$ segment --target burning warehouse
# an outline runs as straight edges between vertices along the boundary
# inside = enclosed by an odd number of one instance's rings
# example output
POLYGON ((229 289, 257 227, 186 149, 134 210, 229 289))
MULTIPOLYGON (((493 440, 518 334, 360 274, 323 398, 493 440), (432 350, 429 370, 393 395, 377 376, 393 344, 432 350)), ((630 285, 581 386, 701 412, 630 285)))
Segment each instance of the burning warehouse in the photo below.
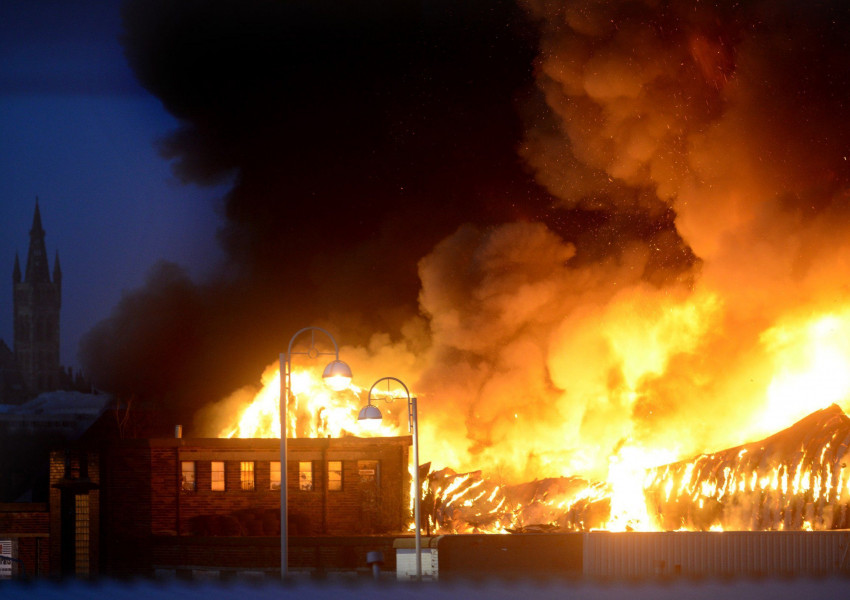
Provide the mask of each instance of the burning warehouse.
MULTIPOLYGON (((590 482, 577 477, 538 480, 517 485, 498 486, 478 473, 459 475, 446 469, 431 474, 423 501, 432 534, 491 532, 487 540, 473 534, 465 541, 444 535, 426 541, 426 556, 438 557, 441 579, 486 574, 508 577, 547 576, 627 577, 665 575, 833 574, 846 572, 850 565, 843 560, 850 542, 846 532, 850 498, 846 463, 850 431, 850 420, 835 406, 816 412, 791 427, 761 441, 647 470, 631 506, 643 509, 618 516, 617 482, 590 482), (668 534, 628 532, 606 536, 597 529, 614 529, 631 517, 625 529, 668 530, 668 534), (805 537, 804 529, 825 530, 846 529, 837 536, 805 537), (504 540, 503 532, 526 533, 516 541, 504 540), (767 538, 741 531, 776 533, 767 538), (780 536, 795 531, 803 536, 780 536)), ((123 440, 99 451, 66 451, 52 455, 51 513, 63 517, 51 519, 51 563, 78 575, 133 575, 196 570, 277 572, 280 474, 277 439, 179 439, 123 440)), ((293 569, 364 569, 366 553, 384 545, 386 554, 409 523, 408 437, 290 439, 290 519, 293 569)))
MULTIPOLYGON (((173 269, 162 268, 83 344, 85 364, 102 385, 130 396, 154 381, 149 396, 198 415, 204 436, 274 437, 275 407, 252 411, 256 389, 201 408, 195 398, 223 397, 251 380, 292 330, 319 315, 340 323, 341 354, 364 379, 392 372, 419 391, 423 459, 438 467, 430 479, 432 531, 502 531, 555 526, 564 529, 831 529, 847 525, 846 418, 831 407, 850 408, 850 294, 850 184, 847 47, 848 13, 841 3, 769 2, 523 2, 527 21, 500 2, 498 16, 533 28, 531 55, 527 38, 507 35, 501 21, 481 37, 519 45, 463 52, 458 39, 440 29, 434 12, 402 9, 390 21, 372 20, 377 38, 315 14, 300 41, 284 7, 255 14, 231 4, 252 35, 230 36, 230 14, 204 14, 202 40, 192 25, 202 7, 137 0, 128 4, 125 43, 136 73, 184 122, 166 146, 185 178, 200 182, 238 175, 227 197, 224 237, 234 269, 203 287, 173 269), (434 68, 423 48, 450 49, 442 60, 456 67, 433 92, 434 68), (513 113, 519 89, 493 89, 506 72, 522 73, 523 121, 513 113), (228 68, 197 68, 197 48, 209 48, 228 68), (264 69, 260 56, 286 56, 301 68, 264 69), (313 254, 318 230, 334 244, 313 254), (204 340, 231 340, 228 352, 204 340), (340 210, 327 232, 327 215, 340 210)), ((301 437, 337 437, 354 416, 334 400, 295 406, 301 437)))
MULTIPOLYGON (((842 573, 849 567, 842 559, 850 541, 847 536, 759 538, 759 550, 740 563, 731 559, 753 540, 741 531, 778 533, 846 529, 850 500, 846 461, 850 436, 850 419, 836 406, 830 406, 763 440, 634 473, 628 477, 595 482, 581 477, 550 478, 500 486, 479 472, 459 475, 447 468, 430 474, 422 499, 429 533, 491 533, 489 541, 473 535, 463 542, 444 535, 429 539, 427 552, 445 579, 494 572, 490 552, 502 547, 514 566, 499 569, 500 576, 525 576, 543 567, 543 575, 615 577, 655 574, 729 575, 779 573, 842 573), (656 537, 664 531, 727 532, 723 537, 656 537), (547 535, 517 536, 528 540, 513 542, 502 540, 504 532, 547 535), (601 537, 598 529, 619 530, 621 537, 601 537), (540 556, 536 566, 521 557, 540 556)), ((280 477, 278 439, 225 438, 126 439, 102 447, 55 452, 51 460, 51 564, 64 573, 130 575, 196 570, 277 572, 278 560, 280 477)), ((293 569, 364 569, 366 553, 382 546, 390 554, 394 538, 404 535, 410 523, 409 437, 366 437, 299 437, 289 441, 289 507, 293 569)))
POLYGON ((431 521, 437 531, 468 533, 495 532, 537 532, 611 530, 666 531, 790 531, 850 529, 850 420, 837 405, 815 412, 789 428, 763 440, 630 474, 631 478, 594 482, 577 477, 543 479, 518 485, 499 486, 482 477, 481 473, 457 474, 448 469, 430 476, 431 521))

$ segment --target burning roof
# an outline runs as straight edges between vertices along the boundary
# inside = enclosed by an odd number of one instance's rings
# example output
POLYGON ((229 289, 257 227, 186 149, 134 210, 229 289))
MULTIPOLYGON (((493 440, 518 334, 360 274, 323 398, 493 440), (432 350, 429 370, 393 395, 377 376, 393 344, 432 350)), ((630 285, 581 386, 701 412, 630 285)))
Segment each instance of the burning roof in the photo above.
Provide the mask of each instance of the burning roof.
POLYGON ((706 529, 719 526, 724 529, 756 530, 838 529, 850 527, 850 471, 847 466, 850 437, 850 420, 836 404, 808 416, 792 426, 763 440, 649 470, 646 487, 648 503, 663 529, 706 529))
POLYGON ((788 428, 762 440, 650 469, 644 472, 643 498, 637 501, 644 504, 649 521, 629 520, 635 515, 616 515, 611 510, 616 504, 617 485, 607 482, 594 482, 572 477, 538 480, 520 485, 502 487, 483 478, 480 472, 457 474, 447 469, 430 474, 428 492, 431 524, 438 530, 456 532, 582 530, 608 528, 619 519, 627 529, 664 530, 786 530, 847 528, 850 523, 850 472, 847 467, 847 456, 850 445, 850 420, 836 404, 815 412, 788 428))

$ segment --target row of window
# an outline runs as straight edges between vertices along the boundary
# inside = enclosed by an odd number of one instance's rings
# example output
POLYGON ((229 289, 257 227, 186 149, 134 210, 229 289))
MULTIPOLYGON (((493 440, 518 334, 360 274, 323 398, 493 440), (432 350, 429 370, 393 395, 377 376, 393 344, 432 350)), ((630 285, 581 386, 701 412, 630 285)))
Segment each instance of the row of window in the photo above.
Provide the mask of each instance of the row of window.
MULTIPOLYGON (((197 487, 197 466, 195 461, 181 461, 181 489, 185 491, 195 491, 197 487)), ((226 491, 225 461, 210 461, 210 491, 226 491)), ((343 487, 343 478, 342 461, 329 461, 327 469, 327 491, 341 491, 343 487)), ((300 461, 298 465, 299 481, 299 491, 312 491, 314 487, 314 480, 313 461, 300 461)), ((240 466, 240 486, 242 490, 251 491, 255 489, 255 461, 241 461, 240 466)), ((281 483, 281 465, 279 461, 269 463, 270 478, 269 483, 269 490, 279 490, 281 483)))

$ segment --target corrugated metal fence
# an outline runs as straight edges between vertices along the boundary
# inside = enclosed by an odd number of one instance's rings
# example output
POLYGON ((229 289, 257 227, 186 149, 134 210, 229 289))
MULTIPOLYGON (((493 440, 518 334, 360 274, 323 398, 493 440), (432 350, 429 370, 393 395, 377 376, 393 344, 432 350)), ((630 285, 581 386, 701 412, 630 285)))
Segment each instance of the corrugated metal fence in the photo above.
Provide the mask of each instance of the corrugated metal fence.
MULTIPOLYGON (((424 546, 434 551, 428 558, 438 557, 434 569, 440 581, 478 577, 495 577, 505 579, 544 578, 548 577, 597 580, 620 580, 680 577, 689 578, 850 576, 850 530, 809 532, 608 532, 600 531, 584 533, 502 535, 449 535, 429 538, 424 546)), ((401 580, 409 577, 403 566, 397 574, 401 580)))
POLYGON ((748 577, 784 575, 803 576, 816 576, 846 574, 850 571, 850 531, 795 532, 651 532, 631 533, 594 532, 585 534, 583 548, 583 575, 594 578, 643 578, 657 576, 718 577, 748 577))

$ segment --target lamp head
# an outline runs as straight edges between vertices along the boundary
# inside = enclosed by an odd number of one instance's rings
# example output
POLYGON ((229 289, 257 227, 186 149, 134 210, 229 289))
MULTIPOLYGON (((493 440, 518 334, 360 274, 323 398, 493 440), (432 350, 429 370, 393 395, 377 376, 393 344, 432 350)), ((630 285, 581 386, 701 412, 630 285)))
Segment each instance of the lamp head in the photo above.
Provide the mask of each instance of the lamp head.
POLYGON ((340 360, 334 360, 325 367, 322 377, 326 385, 335 391, 340 391, 346 389, 350 384, 352 377, 352 373, 350 367, 344 362, 340 360))
POLYGON ((358 417, 359 424, 369 429, 374 429, 381 423, 382 419, 381 411, 375 406, 371 404, 368 404, 360 410, 358 417))

